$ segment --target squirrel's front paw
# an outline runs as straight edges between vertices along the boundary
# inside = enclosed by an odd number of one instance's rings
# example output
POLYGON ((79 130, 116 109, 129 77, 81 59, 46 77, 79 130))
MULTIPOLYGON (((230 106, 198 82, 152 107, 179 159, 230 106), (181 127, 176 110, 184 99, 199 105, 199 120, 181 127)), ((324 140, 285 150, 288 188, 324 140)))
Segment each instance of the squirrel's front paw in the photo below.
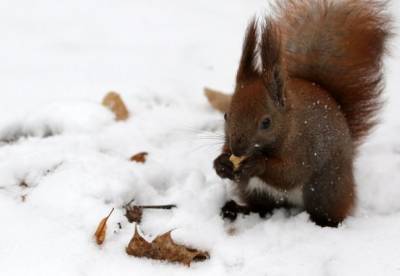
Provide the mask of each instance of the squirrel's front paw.
POLYGON ((261 156, 255 156, 253 157, 249 157, 243 160, 240 164, 240 165, 238 169, 234 171, 234 180, 238 182, 247 181, 251 178, 257 176, 259 176, 263 174, 265 169, 265 158, 261 156))
POLYGON ((234 168, 232 162, 228 159, 230 158, 230 154, 226 153, 222 153, 221 155, 217 157, 214 161, 214 168, 218 176, 220 176, 222 178, 227 178, 233 180, 234 178, 234 168))

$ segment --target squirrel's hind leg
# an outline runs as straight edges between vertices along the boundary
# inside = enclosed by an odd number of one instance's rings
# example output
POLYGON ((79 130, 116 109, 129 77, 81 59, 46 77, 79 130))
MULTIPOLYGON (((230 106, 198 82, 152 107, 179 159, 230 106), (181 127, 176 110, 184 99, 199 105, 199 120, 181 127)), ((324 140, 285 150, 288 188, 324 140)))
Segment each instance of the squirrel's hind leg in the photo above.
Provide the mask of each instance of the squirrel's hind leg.
POLYGON ((328 162, 328 164, 314 176, 310 182, 304 186, 303 191, 304 206, 310 217, 317 225, 324 226, 337 227, 350 213, 354 203, 355 196, 353 170, 351 161, 347 162, 328 162))

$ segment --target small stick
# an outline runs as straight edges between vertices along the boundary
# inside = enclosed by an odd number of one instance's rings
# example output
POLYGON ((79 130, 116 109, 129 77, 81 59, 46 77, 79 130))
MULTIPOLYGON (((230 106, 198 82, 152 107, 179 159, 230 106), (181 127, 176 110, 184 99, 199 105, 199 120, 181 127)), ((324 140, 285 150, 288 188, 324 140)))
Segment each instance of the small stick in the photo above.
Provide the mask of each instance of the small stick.
POLYGON ((136 207, 142 209, 170 209, 177 208, 177 205, 173 204, 168 204, 170 205, 135 205, 131 207, 136 207))

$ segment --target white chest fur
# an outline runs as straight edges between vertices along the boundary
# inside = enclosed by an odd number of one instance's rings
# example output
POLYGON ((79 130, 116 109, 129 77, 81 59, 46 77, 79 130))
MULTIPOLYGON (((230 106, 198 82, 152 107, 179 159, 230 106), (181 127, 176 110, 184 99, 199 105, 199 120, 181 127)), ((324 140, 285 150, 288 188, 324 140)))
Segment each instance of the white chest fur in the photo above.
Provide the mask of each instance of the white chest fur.
POLYGON ((269 185, 257 177, 250 178, 250 180, 246 189, 246 192, 250 193, 261 194, 265 193, 271 196, 275 201, 280 202, 285 201, 293 205, 301 207, 303 206, 303 197, 302 186, 291 190, 279 190, 269 185))

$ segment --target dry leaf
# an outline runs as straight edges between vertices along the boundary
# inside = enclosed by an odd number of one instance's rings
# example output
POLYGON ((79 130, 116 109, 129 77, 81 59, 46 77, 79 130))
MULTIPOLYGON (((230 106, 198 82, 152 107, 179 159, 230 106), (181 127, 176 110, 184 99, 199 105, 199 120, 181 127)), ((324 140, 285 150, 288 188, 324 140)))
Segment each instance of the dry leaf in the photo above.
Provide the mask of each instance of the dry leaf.
POLYGON ((115 92, 109 92, 104 98, 102 102, 102 105, 109 108, 115 115, 116 121, 125 120, 129 117, 129 113, 126 107, 119 94, 115 92))
POLYGON ((212 107, 215 109, 224 113, 228 112, 229 110, 231 99, 231 95, 226 94, 218 91, 207 88, 204 88, 204 93, 212 107))
POLYGON ((240 164, 245 158, 244 156, 240 157, 233 155, 231 155, 229 159, 232 163, 234 167, 234 170, 237 170, 238 169, 240 164))
POLYGON ((108 215, 108 216, 102 219, 99 224, 95 233, 96 243, 99 245, 103 244, 103 243, 105 239, 107 224, 108 219, 114 210, 114 208, 112 208, 112 209, 108 215))
POLYGON ((177 244, 174 242, 171 236, 171 231, 165 233, 161 235, 156 237, 151 243, 147 242, 138 232, 138 230, 136 227, 134 235, 126 249, 127 254, 137 257, 145 257, 157 260, 164 260, 170 262, 178 262, 188 266, 194 261, 203 261, 209 258, 209 254, 205 251, 201 251, 177 244))
POLYGON ((203 261, 209 258, 209 254, 207 252, 201 251, 181 245, 176 244, 173 240, 171 236, 171 231, 168 232, 158 237, 152 242, 156 244, 157 248, 161 248, 168 261, 173 262, 180 262, 190 267, 191 262, 196 261, 203 261))
POLYGON ((147 152, 142 152, 138 153, 134 155, 129 159, 132 161, 134 161, 140 163, 144 163, 146 162, 146 158, 148 154, 147 152))
POLYGON ((23 181, 19 183, 19 186, 22 188, 27 188, 30 186, 24 181, 23 181))
POLYGON ((148 242, 139 234, 137 225, 136 227, 135 225, 135 232, 133 237, 129 243, 127 248, 126 249, 127 254, 130 255, 137 257, 146 257, 154 259, 158 259, 157 256, 156 248, 154 248, 153 244, 148 242))
POLYGON ((140 223, 142 218, 143 210, 142 208, 135 206, 131 207, 127 207, 126 209, 126 213, 125 215, 129 222, 131 223, 136 222, 136 223, 140 223))

